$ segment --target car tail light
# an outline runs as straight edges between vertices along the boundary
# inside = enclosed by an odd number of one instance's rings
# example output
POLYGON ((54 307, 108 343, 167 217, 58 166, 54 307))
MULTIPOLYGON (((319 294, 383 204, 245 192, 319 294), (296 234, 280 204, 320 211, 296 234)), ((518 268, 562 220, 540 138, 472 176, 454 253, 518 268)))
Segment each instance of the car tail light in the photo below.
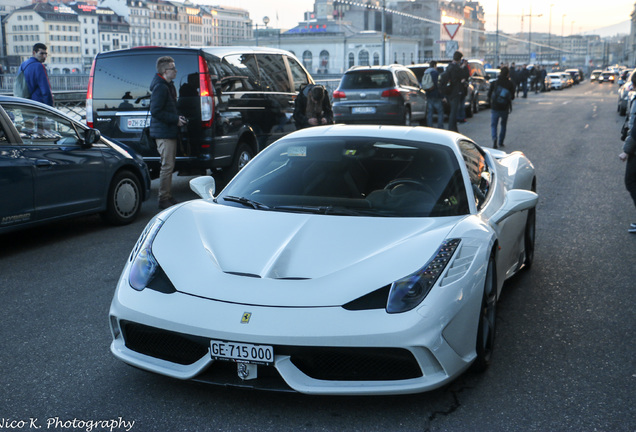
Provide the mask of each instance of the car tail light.
POLYGON ((334 91, 332 96, 334 100, 335 99, 344 99, 346 98, 346 94, 342 91, 337 90, 335 91, 334 91))
POLYGON ((203 57, 199 55, 199 81, 200 93, 201 115, 201 124, 202 128, 208 128, 212 126, 214 117, 214 109, 213 88, 210 77, 207 63, 203 57))
POLYGON ((400 96, 400 91, 396 88, 391 88, 393 89, 389 89, 382 92, 381 97, 395 97, 400 96))
POLYGON ((89 79, 86 98, 86 105, 85 109, 86 117, 86 123, 89 127, 94 128, 93 109, 92 103, 93 99, 93 81, 95 66, 95 59, 92 64, 89 79))

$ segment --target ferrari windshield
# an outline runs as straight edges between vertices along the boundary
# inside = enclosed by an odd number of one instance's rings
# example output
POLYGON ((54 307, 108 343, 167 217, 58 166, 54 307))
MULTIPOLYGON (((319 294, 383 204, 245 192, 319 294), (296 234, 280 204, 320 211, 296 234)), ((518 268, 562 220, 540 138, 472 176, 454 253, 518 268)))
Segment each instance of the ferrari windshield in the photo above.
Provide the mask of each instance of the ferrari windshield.
POLYGON ((298 212, 353 216, 414 217, 456 216, 469 213, 468 203, 460 169, 456 157, 450 148, 437 144, 369 137, 315 137, 308 139, 282 139, 272 145, 243 169, 234 180, 216 199, 222 205, 242 206, 256 210, 298 212))

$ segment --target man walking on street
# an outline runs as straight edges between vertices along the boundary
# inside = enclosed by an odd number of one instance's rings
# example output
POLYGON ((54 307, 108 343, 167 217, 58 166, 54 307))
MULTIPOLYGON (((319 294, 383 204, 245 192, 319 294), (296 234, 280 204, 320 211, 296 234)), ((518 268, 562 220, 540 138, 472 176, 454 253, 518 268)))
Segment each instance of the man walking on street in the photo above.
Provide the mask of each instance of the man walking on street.
POLYGON ((444 116, 443 107, 443 96, 439 89, 438 81, 439 79, 439 73, 437 70, 437 62, 434 60, 430 62, 430 67, 423 73, 430 74, 434 85, 430 90, 426 90, 428 104, 427 117, 427 126, 433 127, 433 115, 435 110, 437 116, 437 128, 443 129, 443 120, 444 116))
POLYGON ((467 80, 468 76, 465 76, 463 71, 468 72, 467 68, 463 70, 460 66, 463 55, 460 51, 456 51, 453 55, 453 60, 447 67, 447 69, 444 73, 448 74, 448 79, 451 84, 451 89, 449 99, 450 110, 448 130, 458 132, 457 123, 458 113, 461 101, 461 94, 463 83, 467 80))
POLYGON ((36 43, 33 48, 33 56, 21 64, 20 69, 24 74, 25 80, 31 94, 30 99, 52 106, 54 105, 52 92, 46 69, 43 63, 45 62, 48 54, 46 45, 41 43, 36 43))
POLYGON ((523 98, 527 98, 528 90, 528 78, 530 77, 530 73, 528 69, 526 64, 524 64, 519 74, 520 82, 523 93, 523 98))
POLYGON ((491 134, 493 142, 493 148, 504 147, 504 142, 506 134, 508 116, 512 109, 512 101, 515 96, 515 86, 509 77, 509 69, 504 66, 501 70, 499 77, 490 87, 488 94, 488 98, 491 108, 491 134), (501 128, 499 138, 497 136, 497 128, 500 119, 501 121, 501 128))
POLYGON ((158 204, 159 209, 165 209, 177 203, 171 193, 172 177, 175 165, 179 128, 187 123, 187 119, 179 115, 177 109, 177 92, 173 81, 178 74, 173 57, 165 56, 158 59, 156 65, 157 74, 153 78, 150 88, 152 92, 150 106, 151 117, 150 136, 156 139, 158 151, 161 157, 161 161, 158 204))

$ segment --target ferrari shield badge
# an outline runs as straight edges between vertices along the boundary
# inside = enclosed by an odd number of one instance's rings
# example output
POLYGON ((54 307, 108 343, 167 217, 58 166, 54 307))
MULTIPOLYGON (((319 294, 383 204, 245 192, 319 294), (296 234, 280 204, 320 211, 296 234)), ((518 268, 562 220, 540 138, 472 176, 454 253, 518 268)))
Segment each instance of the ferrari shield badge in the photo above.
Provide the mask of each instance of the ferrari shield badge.
POLYGON ((244 312, 241 319, 241 323, 244 324, 248 324, 250 320, 252 314, 249 312, 244 312))

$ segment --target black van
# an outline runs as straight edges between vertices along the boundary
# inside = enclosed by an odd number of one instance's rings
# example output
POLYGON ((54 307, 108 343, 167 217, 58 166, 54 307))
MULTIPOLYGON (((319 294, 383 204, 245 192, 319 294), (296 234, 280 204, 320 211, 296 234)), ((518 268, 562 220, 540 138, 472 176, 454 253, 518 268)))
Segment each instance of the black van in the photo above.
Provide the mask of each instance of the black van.
POLYGON ((215 174, 222 173, 227 181, 256 154, 272 142, 295 129, 292 117, 295 98, 301 86, 314 82, 311 76, 291 53, 279 49, 252 47, 216 47, 194 48, 141 47, 98 54, 93 62, 87 94, 86 113, 87 124, 100 130, 102 134, 129 145, 142 154, 154 178, 158 177, 160 160, 157 150, 141 139, 143 129, 149 125, 150 84, 156 71, 156 60, 163 55, 174 58, 178 74, 174 81, 178 94, 178 105, 180 113, 188 118, 189 122, 182 130, 176 162, 176 170, 182 174, 191 175, 205 173, 208 168, 215 174))

